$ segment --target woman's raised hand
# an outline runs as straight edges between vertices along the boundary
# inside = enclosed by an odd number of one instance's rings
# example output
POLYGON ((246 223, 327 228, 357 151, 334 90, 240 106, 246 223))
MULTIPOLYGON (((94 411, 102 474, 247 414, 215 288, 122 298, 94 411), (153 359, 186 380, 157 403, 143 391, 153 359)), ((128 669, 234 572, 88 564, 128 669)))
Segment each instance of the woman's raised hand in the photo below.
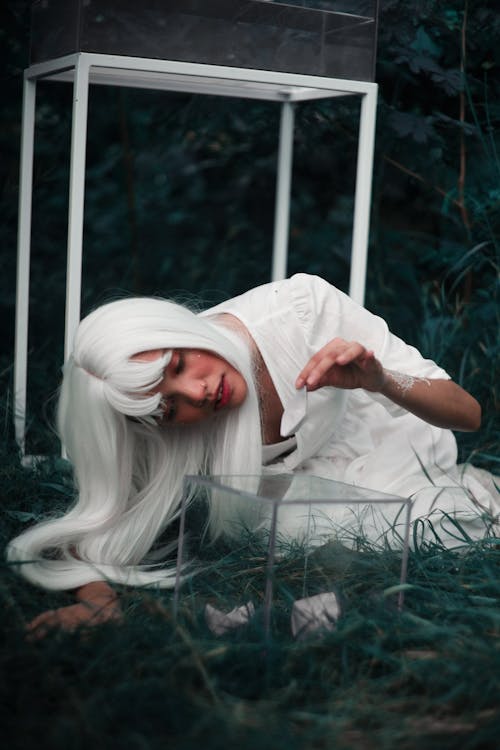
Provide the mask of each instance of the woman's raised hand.
POLYGON ((352 341, 346 341, 340 338, 335 338, 314 355, 300 373, 296 381, 296 388, 306 387, 308 391, 313 391, 325 386, 330 386, 347 389, 362 388, 366 390, 376 392, 381 390, 385 382, 385 374, 382 366, 373 353, 358 342, 352 341))
POLYGON ((327 386, 348 389, 362 388, 368 391, 380 393, 396 404, 429 423, 442 428, 465 431, 473 431, 479 428, 481 421, 481 408, 478 402, 467 392, 451 380, 445 379, 428 379, 384 369, 372 351, 368 350, 358 342, 350 342, 337 338, 329 342, 316 354, 310 360, 300 373, 296 381, 296 388, 306 387, 309 392, 327 386))

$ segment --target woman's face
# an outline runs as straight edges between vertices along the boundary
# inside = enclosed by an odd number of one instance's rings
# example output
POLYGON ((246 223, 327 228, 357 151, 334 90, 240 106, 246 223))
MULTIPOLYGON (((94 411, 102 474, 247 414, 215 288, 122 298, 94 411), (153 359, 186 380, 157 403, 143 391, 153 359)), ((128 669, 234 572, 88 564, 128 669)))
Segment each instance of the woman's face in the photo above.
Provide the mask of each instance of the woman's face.
MULTIPOLYGON (((152 390, 153 394, 160 393, 162 398, 163 417, 160 424, 191 424, 214 416, 230 409, 238 408, 246 398, 247 392, 246 382, 240 373, 224 359, 209 351, 185 348, 173 350, 171 360, 165 369, 161 383, 152 390)), ((143 361, 151 361, 163 355, 166 350, 149 350, 135 355, 132 359, 143 361)))

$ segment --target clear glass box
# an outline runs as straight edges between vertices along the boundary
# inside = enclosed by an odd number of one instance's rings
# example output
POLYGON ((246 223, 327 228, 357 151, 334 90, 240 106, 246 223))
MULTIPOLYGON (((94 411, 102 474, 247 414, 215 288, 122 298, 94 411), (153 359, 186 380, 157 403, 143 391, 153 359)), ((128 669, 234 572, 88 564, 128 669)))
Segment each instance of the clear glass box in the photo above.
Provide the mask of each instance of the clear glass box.
POLYGON ((142 0, 141 4, 133 0, 37 0, 32 7, 32 19, 30 63, 34 64, 77 52, 89 52, 180 61, 313 75, 364 81, 374 81, 378 0, 294 0, 285 3, 274 0, 142 0))
POLYGON ((349 600, 361 596, 372 596, 378 583, 370 579, 375 573, 374 559, 384 554, 384 591, 393 590, 397 607, 402 608, 407 568, 411 500, 303 474, 271 474, 259 476, 186 476, 180 519, 175 597, 176 612, 196 618, 208 608, 221 614, 236 610, 236 619, 255 619, 267 635, 291 618, 293 632, 297 606, 306 632, 309 624, 302 616, 304 610, 330 597, 330 603, 321 617, 313 613, 319 624, 329 626, 349 600), (214 541, 214 524, 224 528, 228 534, 214 541), (331 615, 331 603, 339 610, 335 616, 331 615))

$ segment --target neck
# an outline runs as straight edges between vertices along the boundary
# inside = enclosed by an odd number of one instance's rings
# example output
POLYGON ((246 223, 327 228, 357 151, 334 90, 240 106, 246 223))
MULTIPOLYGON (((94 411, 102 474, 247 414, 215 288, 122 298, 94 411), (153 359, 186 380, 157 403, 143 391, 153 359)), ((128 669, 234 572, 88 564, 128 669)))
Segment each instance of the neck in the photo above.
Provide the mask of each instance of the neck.
POLYGON ((270 444, 280 442, 284 439, 280 433, 280 426, 283 413, 283 406, 279 397, 266 364, 257 345, 244 324, 236 317, 227 312, 219 316, 218 321, 223 325, 238 333, 247 343, 251 352, 253 363, 254 380, 259 400, 259 405, 262 435, 263 444, 270 444))

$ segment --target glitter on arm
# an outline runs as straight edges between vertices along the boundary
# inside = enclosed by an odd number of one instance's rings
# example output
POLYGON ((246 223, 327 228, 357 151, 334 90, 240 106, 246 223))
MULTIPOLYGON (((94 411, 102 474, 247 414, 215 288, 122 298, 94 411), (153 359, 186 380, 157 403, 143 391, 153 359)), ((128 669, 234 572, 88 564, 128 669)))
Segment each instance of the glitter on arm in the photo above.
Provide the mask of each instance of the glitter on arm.
POLYGON ((404 398, 412 388, 416 382, 422 382, 430 386, 430 381, 426 378, 420 378, 401 372, 384 369, 384 371, 393 381, 402 393, 404 398))

